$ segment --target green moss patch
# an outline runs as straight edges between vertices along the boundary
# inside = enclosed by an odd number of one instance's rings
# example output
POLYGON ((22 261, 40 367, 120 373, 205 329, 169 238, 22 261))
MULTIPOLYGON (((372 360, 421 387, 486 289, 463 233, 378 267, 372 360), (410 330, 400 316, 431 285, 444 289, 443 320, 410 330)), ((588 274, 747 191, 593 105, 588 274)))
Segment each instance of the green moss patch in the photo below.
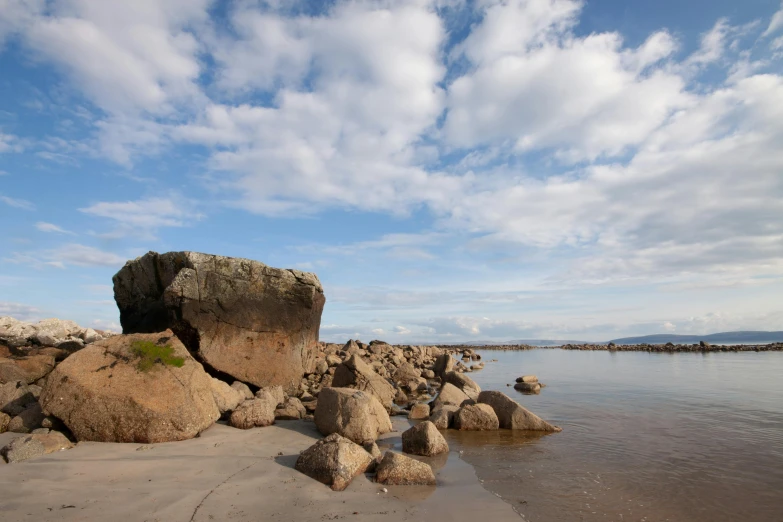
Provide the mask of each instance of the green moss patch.
POLYGON ((185 358, 174 355, 174 349, 168 345, 161 346, 149 341, 134 341, 131 346, 131 353, 140 358, 137 364, 139 371, 146 372, 154 368, 157 363, 166 366, 183 367, 185 358))

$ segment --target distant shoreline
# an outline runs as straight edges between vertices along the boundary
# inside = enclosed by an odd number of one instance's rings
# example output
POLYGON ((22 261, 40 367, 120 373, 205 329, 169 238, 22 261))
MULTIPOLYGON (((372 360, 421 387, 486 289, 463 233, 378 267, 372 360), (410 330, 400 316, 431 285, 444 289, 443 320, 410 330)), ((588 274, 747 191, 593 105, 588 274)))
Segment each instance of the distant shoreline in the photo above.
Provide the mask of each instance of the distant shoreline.
POLYGON ((631 344, 615 345, 611 343, 607 344, 572 344, 545 346, 523 345, 435 345, 441 348, 459 352, 470 350, 520 351, 538 349, 556 349, 590 351, 608 351, 612 352, 623 351, 639 351, 669 353, 744 352, 783 351, 783 342, 764 344, 743 344, 725 345, 704 343, 688 344, 631 344))

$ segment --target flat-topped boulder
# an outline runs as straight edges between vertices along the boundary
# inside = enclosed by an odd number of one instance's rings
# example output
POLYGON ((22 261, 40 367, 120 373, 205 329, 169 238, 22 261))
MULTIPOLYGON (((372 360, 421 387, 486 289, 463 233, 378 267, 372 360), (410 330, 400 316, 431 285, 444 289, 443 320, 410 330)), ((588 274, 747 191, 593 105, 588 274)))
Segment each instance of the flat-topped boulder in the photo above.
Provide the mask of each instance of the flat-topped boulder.
POLYGON ((58 365, 47 378, 39 400, 44 412, 61 419, 79 441, 154 443, 189 439, 213 424, 221 415, 213 395, 212 379, 198 362, 194 360, 171 330, 162 333, 113 336, 88 346, 70 356, 58 365))
POLYGON ((120 318, 124 333, 151 333, 171 328, 194 355, 204 363, 239 380, 257 386, 282 385, 289 394, 295 390, 303 373, 314 370, 314 356, 325 298, 321 284, 316 275, 291 269, 273 268, 257 261, 190 252, 172 252, 161 254, 150 252, 141 257, 130 261, 113 277, 115 299, 120 311, 120 318))

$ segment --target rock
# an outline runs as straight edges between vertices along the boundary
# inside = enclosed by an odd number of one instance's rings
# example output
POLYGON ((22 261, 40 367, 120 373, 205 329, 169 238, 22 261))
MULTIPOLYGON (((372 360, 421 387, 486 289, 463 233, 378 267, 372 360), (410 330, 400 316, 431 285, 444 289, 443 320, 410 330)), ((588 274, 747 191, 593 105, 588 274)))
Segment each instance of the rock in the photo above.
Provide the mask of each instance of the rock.
POLYGON ((454 366, 454 361, 448 353, 445 353, 439 356, 438 356, 435 362, 433 370, 435 375, 441 378, 443 378, 445 374, 452 371, 454 366))
POLYGON ((151 443, 190 439, 219 419, 220 413, 213 397, 211 378, 199 363, 193 359, 171 330, 162 333, 115 336, 96 342, 73 354, 57 366, 47 379, 39 400, 44 412, 55 416, 62 420, 77 439, 83 441, 151 443), (143 347, 146 356, 138 354, 139 345, 143 347))
MULTIPOLYGON (((54 339, 55 343, 60 340, 64 340, 70 337, 77 338, 84 329, 73 321, 54 318, 41 320, 34 325, 37 331, 36 335, 43 340, 45 338, 54 339)), ((50 346, 54 346, 54 343, 48 343, 40 342, 41 345, 50 346)))
POLYGON ((446 383, 441 389, 439 394, 432 405, 432 410, 438 410, 441 406, 449 404, 451 405, 460 406, 467 401, 471 401, 470 397, 457 387, 450 383, 446 383))
POLYGON ((359 444, 374 441, 382 434, 392 431, 391 421, 386 411, 375 396, 362 391, 346 388, 325 388, 320 393, 315 413, 315 423, 318 431, 324 435, 337 433, 359 444))
POLYGON ((466 431, 480 431, 497 430, 499 427, 499 420, 493 408, 486 404, 477 404, 473 405, 466 405, 454 414, 454 425, 455 429, 466 431))
POLYGON ((79 337, 83 340, 85 344, 90 344, 100 340, 104 337, 91 328, 86 328, 80 333, 79 337))
POLYGON ((406 404, 410 401, 408 397, 404 391, 398 388, 395 394, 394 403, 397 404, 406 404))
POLYGON ((261 392, 266 392, 270 394, 277 402, 276 407, 283 404, 286 400, 286 395, 283 390, 282 386, 276 385, 278 386, 272 386, 264 387, 263 389, 256 393, 256 398, 261 392))
POLYGON ((390 410, 395 398, 396 392, 394 387, 385 379, 374 372, 370 366, 366 363, 357 355, 353 355, 337 367, 332 383, 332 387, 339 388, 352 386, 359 390, 370 393, 376 397, 387 410, 390 410))
POLYGON ((302 418, 308 413, 305 407, 299 399, 294 397, 290 397, 285 400, 283 404, 275 410, 275 418, 279 420, 297 420, 302 418))
POLYGON ((0 454, 10 463, 14 463, 56 452, 72 448, 73 444, 61 433, 56 431, 52 431, 47 433, 37 433, 16 438, 0 450, 0 454))
POLYGON ((505 429, 526 430, 553 432, 560 432, 562 429, 543 420, 517 403, 512 399, 501 392, 493 391, 482 391, 478 400, 480 404, 486 404, 492 407, 498 418, 500 427, 505 429))
POLYGON ((254 398, 254 394, 246 384, 240 381, 234 381, 230 386, 241 393, 244 399, 249 400, 254 398))
POLYGON ((319 375, 321 375, 326 374, 330 366, 325 359, 318 359, 315 364, 315 372, 319 375))
POLYGON ((221 414, 232 411, 241 403, 245 400, 245 394, 241 391, 229 385, 225 382, 215 378, 211 378, 211 387, 213 399, 214 399, 219 411, 221 414))
POLYGON ((429 404, 419 403, 412 406, 409 416, 410 420, 419 420, 428 419, 430 415, 430 409, 429 404))
POLYGON ((264 427, 274 424, 275 420, 275 412, 277 404, 276 399, 270 393, 262 391, 256 398, 245 401, 236 408, 231 414, 229 421, 230 426, 241 429, 250 429, 256 427, 264 427))
POLYGON ((18 415, 29 406, 37 401, 42 389, 35 385, 29 385, 22 381, 15 382, 10 382, 0 386, 0 411, 12 416, 18 415))
POLYGON ((462 391, 472 399, 476 400, 481 390, 481 389, 472 379, 465 375, 452 371, 444 374, 444 381, 452 384, 462 391))
POLYGON ((422 377, 426 379, 431 380, 435 378, 435 372, 432 370, 427 369, 427 370, 422 371, 422 377))
POLYGON ((5 433, 11 420, 10 416, 2 412, 0 412, 0 434, 5 433))
POLYGON ((363 444, 364 449, 371 455, 372 461, 366 470, 368 473, 372 473, 376 471, 377 466, 382 460, 383 456, 376 442, 375 441, 369 442, 363 444))
POLYGON ((519 391, 531 393, 536 393, 540 392, 541 387, 542 386, 538 383, 517 382, 514 386, 515 389, 519 391))
POLYGON ((43 427, 43 422, 46 417, 43 412, 39 403, 35 402, 17 416, 11 419, 7 429, 9 432, 20 433, 29 433, 39 428, 43 427))
POLYGON ((302 452, 296 461, 295 469, 316 480, 331 487, 335 491, 343 491, 356 476, 364 472, 373 461, 371 455, 360 446, 334 432, 302 452))
POLYGON ((407 362, 399 366, 393 375, 394 382, 399 383, 407 383, 411 381, 417 381, 421 376, 421 372, 414 367, 411 363, 407 362))
POLYGON ((429 419, 438 429, 448 429, 454 427, 454 415, 460 408, 459 406, 451 405, 442 405, 432 413, 429 419))
POLYGON ((391 451, 387 451, 377 468, 375 480, 380 484, 391 485, 436 485, 436 480, 432 468, 427 464, 406 456, 391 451))
POLYGON ((699 341, 700 348, 709 348, 710 346, 711 345, 707 342, 703 340, 699 341))
POLYGON ((341 364, 342 363, 342 359, 336 355, 327 355, 325 360, 329 367, 335 367, 341 364))
POLYGON ((527 375, 519 377, 516 380, 517 383, 538 383, 538 379, 537 376, 533 375, 527 375))
POLYGON ((55 368, 55 357, 48 355, 32 355, 23 357, 0 359, 0 384, 17 381, 23 381, 29 384, 33 383, 49 374, 55 368))
POLYGON ((171 328, 197 357, 208 365, 237 379, 258 386, 280 385, 293 394, 303 373, 312 370, 318 339, 321 315, 325 300, 321 284, 316 275, 299 271, 273 268, 256 261, 188 252, 173 252, 162 254, 150 253, 129 262, 113 277, 115 299, 120 310, 120 319, 125 333, 153 332, 171 328))
POLYGON ((435 425, 429 421, 424 421, 403 432, 402 436, 403 450, 406 453, 425 456, 431 456, 443 453, 447 453, 449 450, 448 444, 435 425))

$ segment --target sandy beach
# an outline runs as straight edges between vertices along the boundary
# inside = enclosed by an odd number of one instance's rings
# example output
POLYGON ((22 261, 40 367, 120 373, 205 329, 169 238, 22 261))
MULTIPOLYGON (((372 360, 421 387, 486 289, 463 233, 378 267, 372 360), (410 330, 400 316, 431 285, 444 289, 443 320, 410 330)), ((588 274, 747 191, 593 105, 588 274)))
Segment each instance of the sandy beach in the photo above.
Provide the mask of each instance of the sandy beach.
MULTIPOLYGON (((421 458, 432 465, 438 480, 437 487, 415 486, 389 486, 386 494, 365 475, 358 476, 345 491, 336 492, 292 469, 298 454, 320 437, 311 421, 281 421, 270 427, 240 430, 221 424, 214 425, 193 440, 148 445, 81 442, 75 448, 16 464, 0 464, 0 511, 3 521, 62 520, 74 521, 103 520, 148 522, 229 520, 234 521, 316 521, 346 519, 378 521, 427 519, 431 521, 520 520, 512 508, 480 485, 472 467, 452 451, 447 458, 421 458)), ((377 441, 382 450, 391 447, 399 450, 400 432, 409 426, 407 419, 394 418, 395 431, 377 441)), ((19 434, 0 434, 0 445, 4 445, 19 434)))

